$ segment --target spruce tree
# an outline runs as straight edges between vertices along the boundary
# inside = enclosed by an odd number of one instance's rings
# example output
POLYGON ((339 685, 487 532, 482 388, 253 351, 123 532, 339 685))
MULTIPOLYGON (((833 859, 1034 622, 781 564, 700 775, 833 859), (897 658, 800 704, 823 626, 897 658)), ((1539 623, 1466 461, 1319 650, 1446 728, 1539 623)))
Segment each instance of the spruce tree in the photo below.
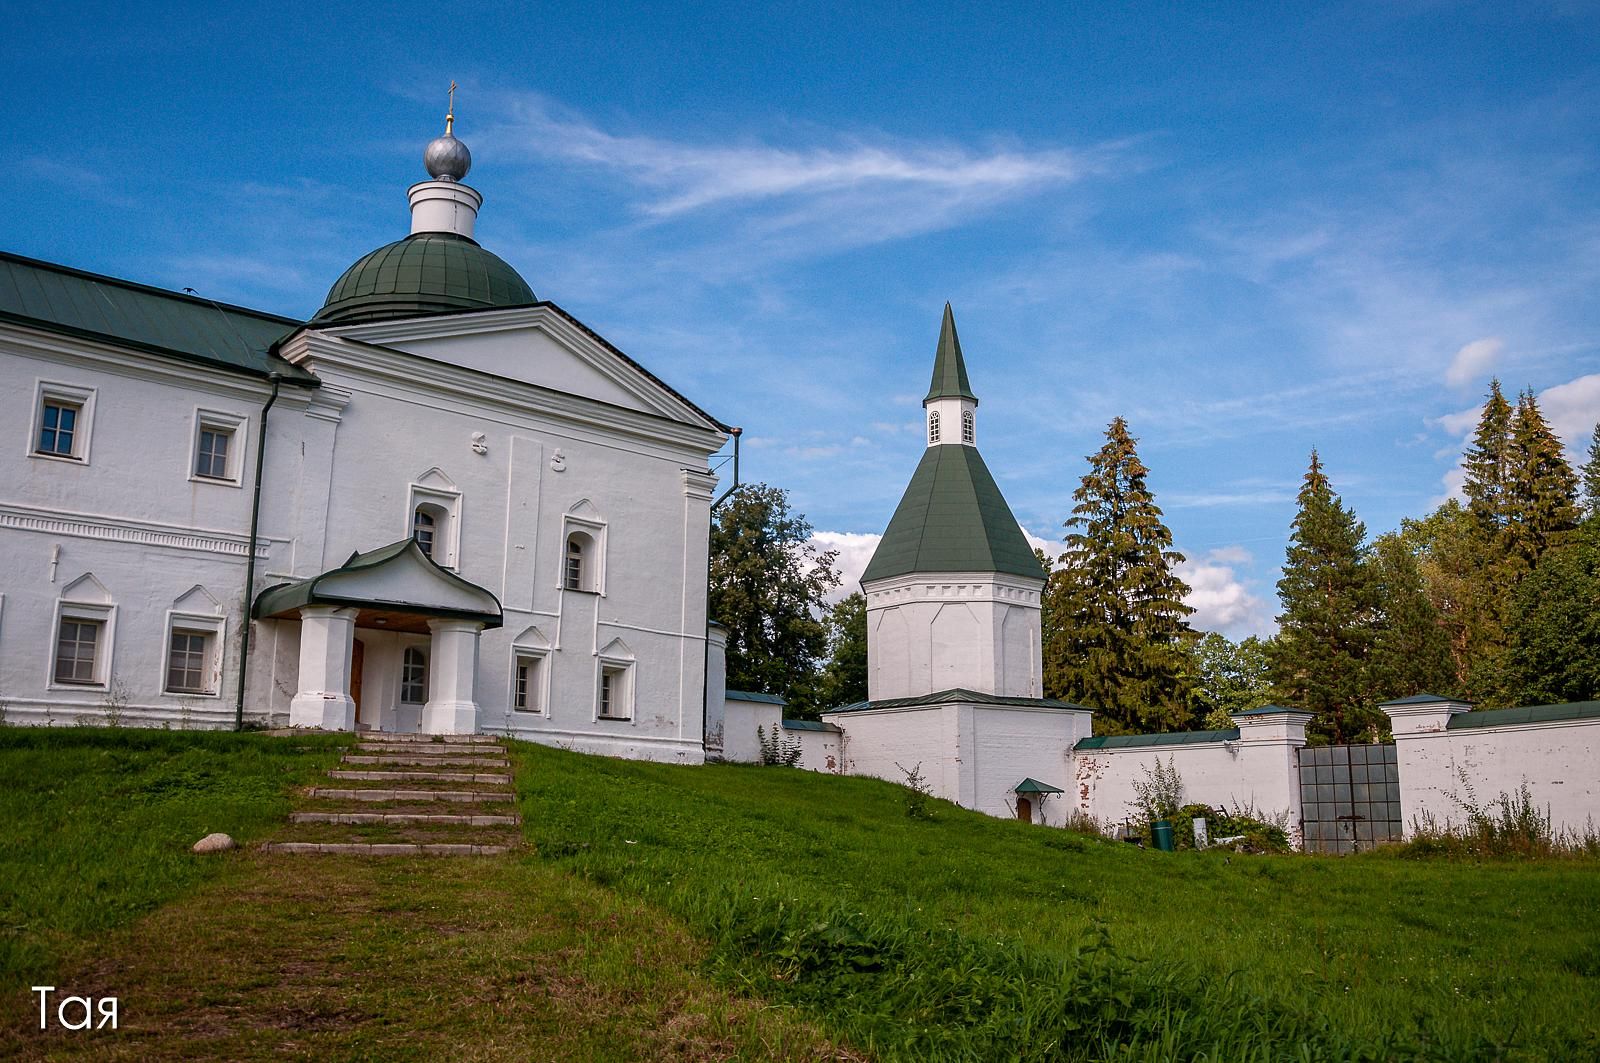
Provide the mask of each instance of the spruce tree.
POLYGON ((1514 581, 1531 571, 1545 551, 1563 534, 1575 527, 1580 516, 1576 503, 1578 480, 1566 459, 1560 443, 1541 414, 1531 388, 1521 394, 1511 427, 1504 491, 1506 553, 1514 581))
POLYGON ((1192 682, 1185 660, 1186 641, 1193 637, 1185 619, 1193 610, 1182 601, 1190 589, 1172 570, 1184 558, 1172 548, 1172 538, 1145 480, 1148 474, 1124 420, 1118 416, 1107 429, 1105 445, 1088 459, 1091 466, 1074 495, 1073 515, 1067 522, 1066 549, 1047 584, 1045 608, 1052 630, 1045 651, 1046 693, 1099 708, 1107 725, 1124 731, 1180 729, 1191 720, 1192 682))
POLYGON ((1582 472, 1585 516, 1590 519, 1600 517, 1600 423, 1595 424, 1588 452, 1588 456, 1582 472))
POLYGON ((1503 395, 1499 380, 1494 378, 1471 446, 1464 457, 1465 484, 1463 489, 1468 501, 1468 508, 1485 534, 1486 541, 1497 547, 1506 522, 1505 494, 1511 437, 1512 410, 1503 395))
POLYGON ((1333 491, 1315 449, 1298 498, 1298 510, 1278 592, 1283 606, 1279 635, 1268 651, 1273 683, 1290 703, 1314 714, 1313 732, 1337 744, 1382 727, 1381 714, 1372 706, 1366 666, 1373 647, 1376 599, 1364 542, 1366 529, 1333 491))

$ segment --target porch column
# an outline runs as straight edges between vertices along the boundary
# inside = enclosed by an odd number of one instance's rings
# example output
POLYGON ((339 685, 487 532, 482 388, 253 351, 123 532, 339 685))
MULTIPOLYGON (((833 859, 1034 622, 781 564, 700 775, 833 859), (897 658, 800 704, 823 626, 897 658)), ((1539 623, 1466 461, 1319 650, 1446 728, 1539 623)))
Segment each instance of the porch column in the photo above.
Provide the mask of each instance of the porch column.
POLYGON ((311 605, 300 608, 301 626, 298 689, 290 704, 290 726, 352 731, 355 725, 355 703, 349 693, 354 624, 357 608, 311 605))
POLYGON ((471 734, 477 731, 478 705, 475 700, 475 686, 478 656, 479 634, 484 626, 483 622, 451 619, 432 619, 427 622, 432 634, 429 661, 429 699, 422 712, 421 731, 432 734, 471 734))

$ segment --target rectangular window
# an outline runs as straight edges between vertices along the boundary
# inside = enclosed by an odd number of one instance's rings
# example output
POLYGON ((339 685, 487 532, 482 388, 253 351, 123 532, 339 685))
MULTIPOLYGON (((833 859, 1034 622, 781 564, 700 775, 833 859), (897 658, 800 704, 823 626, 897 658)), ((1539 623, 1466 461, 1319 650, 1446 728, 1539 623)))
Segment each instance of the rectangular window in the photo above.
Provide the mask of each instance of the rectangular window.
POLYGON ((631 690, 631 676, 628 668, 623 666, 604 666, 601 671, 599 698, 599 718, 623 720, 631 718, 632 703, 631 690))
POLYGON ((103 622, 97 621, 63 618, 60 624, 55 664, 55 681, 60 683, 97 685, 96 658, 103 622))
POLYGON ((513 707, 516 711, 538 713, 543 711, 541 700, 541 672, 542 658, 521 656, 516 661, 513 707))
POLYGON ((37 452, 45 454, 68 457, 76 457, 75 444, 78 422, 82 406, 46 398, 42 409, 37 452))
POLYGON ((170 639, 166 691, 173 693, 213 693, 211 686, 211 633, 185 630, 173 630, 170 639))
POLYGON ((401 702, 413 704, 421 704, 427 702, 427 659, 423 651, 415 647, 405 649, 403 660, 401 691, 401 702))
POLYGON ((230 479, 228 457, 233 431, 215 426, 203 425, 200 431, 197 451, 195 476, 213 479, 230 479))

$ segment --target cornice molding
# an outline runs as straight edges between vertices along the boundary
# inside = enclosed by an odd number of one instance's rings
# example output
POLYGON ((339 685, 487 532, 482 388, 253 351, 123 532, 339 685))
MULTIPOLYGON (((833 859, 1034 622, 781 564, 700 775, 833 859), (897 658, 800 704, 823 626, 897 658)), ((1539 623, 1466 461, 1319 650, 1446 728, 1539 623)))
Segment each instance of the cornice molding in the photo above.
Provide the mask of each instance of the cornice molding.
MULTIPOLYGON (((248 553, 248 535, 129 520, 102 515, 64 513, 11 504, 0 504, 0 527, 51 535, 130 543, 209 553, 243 559, 248 553)), ((272 539, 263 536, 257 539, 256 556, 258 560, 266 560, 272 539)))

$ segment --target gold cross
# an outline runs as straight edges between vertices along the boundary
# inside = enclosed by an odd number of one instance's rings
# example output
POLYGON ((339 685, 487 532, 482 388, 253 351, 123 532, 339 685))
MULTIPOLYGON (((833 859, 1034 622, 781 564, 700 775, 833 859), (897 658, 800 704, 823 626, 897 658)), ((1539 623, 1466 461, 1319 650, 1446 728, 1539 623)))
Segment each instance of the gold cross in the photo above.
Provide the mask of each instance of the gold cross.
POLYGON ((453 99, 457 86, 456 82, 452 80, 449 87, 449 108, 447 114, 447 120, 446 135, 452 135, 453 119, 453 99))

